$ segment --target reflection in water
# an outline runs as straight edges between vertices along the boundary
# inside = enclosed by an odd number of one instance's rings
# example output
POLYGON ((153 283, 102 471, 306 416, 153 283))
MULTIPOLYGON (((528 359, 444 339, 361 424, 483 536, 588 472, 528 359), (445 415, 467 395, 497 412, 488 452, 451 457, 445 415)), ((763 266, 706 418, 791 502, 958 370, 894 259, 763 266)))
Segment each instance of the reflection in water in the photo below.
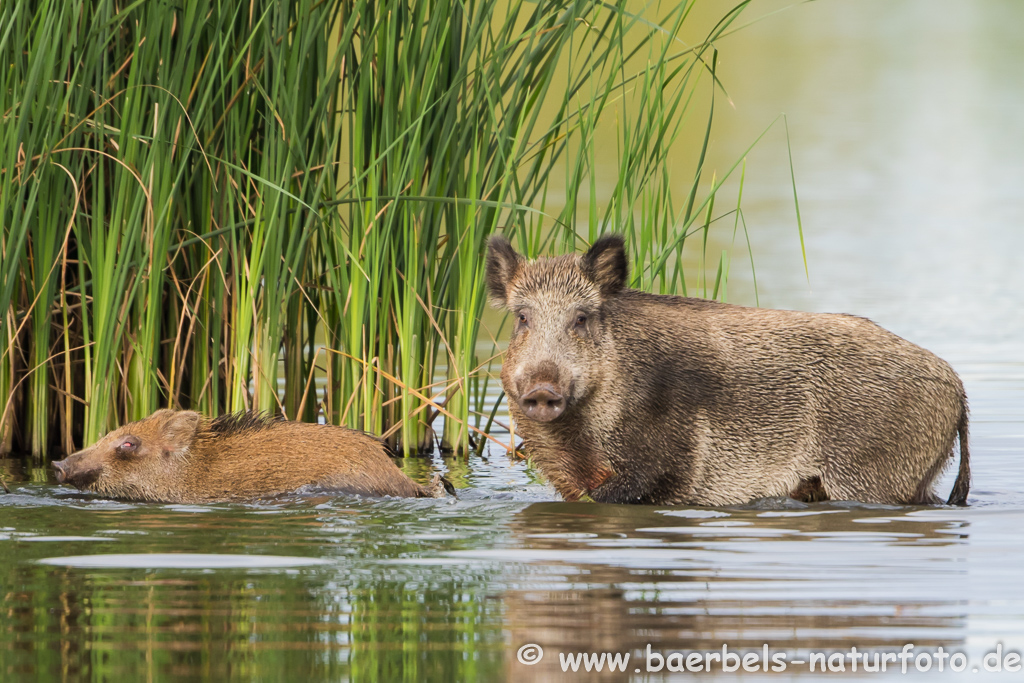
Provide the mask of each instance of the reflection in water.
POLYGON ((654 652, 736 650, 760 651, 764 644, 791 654, 869 648, 892 650, 912 641, 919 647, 955 647, 964 637, 965 611, 961 601, 967 577, 962 559, 968 538, 966 524, 953 518, 918 516, 903 509, 859 506, 851 508, 821 504, 798 510, 671 510, 541 503, 531 505, 516 515, 511 526, 517 545, 506 557, 533 560, 532 572, 542 563, 548 575, 537 585, 510 590, 503 596, 511 638, 508 675, 556 680, 561 673, 557 652, 632 652, 642 669, 647 644, 654 652), (547 654, 542 662, 527 669, 512 656, 523 643, 540 643, 547 654))
MULTIPOLYGON (((96 568, 177 569, 268 568, 299 567, 326 564, 330 564, 327 560, 312 558, 286 557, 269 555, 229 555, 186 553, 139 553, 135 554, 100 554, 54 557, 37 560, 39 564, 72 568, 96 568)), ((85 537, 22 537, 22 541, 79 540, 98 540, 85 537)))
POLYGON ((900 647, 905 643, 950 649, 963 645, 968 626, 966 553, 972 541, 962 510, 896 508, 771 501, 741 509, 692 509, 479 500, 439 501, 367 501, 356 499, 285 499, 273 504, 183 510, 174 506, 112 504, 78 496, 55 500, 52 487, 18 489, 23 507, 2 506, 5 528, 0 545, 21 560, 0 571, 0 673, 3 677, 89 679, 154 677, 373 680, 557 680, 561 674, 558 653, 627 652, 641 660, 648 644, 654 652, 758 650, 765 644, 792 657, 804 652, 900 647), (98 554, 105 567, 46 565, 39 559, 98 554), (526 643, 541 644, 548 656, 528 669, 516 661, 515 652, 526 643), (245 555, 267 556, 272 566, 317 557, 326 565, 241 567, 245 555), (159 554, 188 551, 175 568, 159 554), (65 536, 42 536, 41 530, 59 525, 65 536), (134 553, 157 553, 147 563, 134 553))
MULTIPOLYGON (((444 513, 423 524, 424 506, 342 500, 322 505, 312 514, 301 500, 292 507, 245 510, 229 506, 186 515, 170 506, 127 506, 118 529, 136 534, 110 534, 110 513, 87 506, 69 524, 77 537, 89 537, 88 551, 101 554, 101 566, 52 566, 25 560, 0 571, 0 678, 130 680, 146 675, 214 679, 258 677, 267 680, 460 680, 477 678, 500 668, 503 646, 498 622, 501 605, 483 591, 491 580, 491 569, 404 571, 388 565, 421 548, 463 546, 455 534, 442 532, 444 513), (177 555, 177 565, 158 554, 148 564, 136 554, 114 554, 131 549, 177 555), (260 561, 270 547, 295 554, 260 561), (319 566, 293 567, 313 554, 319 566), (247 552, 254 556, 250 569, 238 566, 247 552), (216 555, 176 554, 184 549, 216 555)), ((25 535, 4 543, 21 558, 47 558, 87 547, 83 541, 24 544, 25 535)), ((16 511, 4 516, 39 519, 70 512, 54 505, 27 516, 16 511)))

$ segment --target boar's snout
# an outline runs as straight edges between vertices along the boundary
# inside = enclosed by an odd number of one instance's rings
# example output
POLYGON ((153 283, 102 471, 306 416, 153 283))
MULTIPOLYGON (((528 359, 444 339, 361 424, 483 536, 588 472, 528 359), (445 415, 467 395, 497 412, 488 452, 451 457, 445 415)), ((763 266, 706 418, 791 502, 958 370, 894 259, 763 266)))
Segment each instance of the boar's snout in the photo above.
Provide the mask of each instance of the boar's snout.
POLYGON ((78 467, 72 460, 74 456, 69 456, 67 459, 53 462, 52 466, 55 472, 57 482, 61 484, 67 483, 81 490, 93 483, 98 479, 102 471, 102 467, 78 467))
POLYGON ((564 411, 567 401, 554 385, 549 383, 539 383, 530 388, 519 400, 519 405, 526 417, 541 422, 549 422, 559 417, 564 411))

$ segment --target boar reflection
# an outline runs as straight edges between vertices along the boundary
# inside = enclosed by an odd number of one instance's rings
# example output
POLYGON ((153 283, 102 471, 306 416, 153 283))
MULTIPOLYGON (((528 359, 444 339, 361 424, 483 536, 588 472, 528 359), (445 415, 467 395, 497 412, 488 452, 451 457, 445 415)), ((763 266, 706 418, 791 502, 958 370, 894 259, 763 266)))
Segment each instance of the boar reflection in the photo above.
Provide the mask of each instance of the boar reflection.
MULTIPOLYGON (((731 652, 761 651, 764 644, 792 659, 810 651, 897 650, 908 642, 921 649, 963 643, 964 609, 952 596, 964 595, 966 575, 955 557, 966 538, 966 527, 959 519, 915 516, 909 508, 844 508, 824 503, 801 510, 661 510, 651 507, 540 503, 524 508, 511 523, 512 533, 527 558, 533 550, 545 565, 546 582, 533 573, 531 584, 547 584, 551 588, 510 590, 504 596, 508 643, 506 667, 510 680, 563 680, 559 653, 631 653, 627 673, 646 672, 646 646, 658 653, 720 651, 725 643, 731 652), (516 660, 517 650, 526 643, 540 644, 545 653, 541 662, 527 667, 516 660)), ((623 673, 588 672, 588 680, 618 680, 623 673)))

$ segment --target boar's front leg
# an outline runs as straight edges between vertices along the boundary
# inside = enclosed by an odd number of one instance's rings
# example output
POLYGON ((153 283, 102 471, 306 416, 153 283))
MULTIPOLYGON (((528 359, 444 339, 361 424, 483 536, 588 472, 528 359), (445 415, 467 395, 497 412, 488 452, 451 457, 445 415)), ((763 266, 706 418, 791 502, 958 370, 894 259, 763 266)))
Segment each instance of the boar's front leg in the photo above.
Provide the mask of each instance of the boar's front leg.
POLYGON ((694 495, 695 491, 688 468, 682 467, 655 467, 631 468, 628 462, 610 471, 610 476, 606 477, 599 485, 591 488, 589 494, 593 501, 606 503, 660 505, 671 504, 707 504, 694 495))
POLYGON ((592 496, 592 491, 601 487, 603 483, 616 476, 608 463, 602 458, 596 457, 588 451, 580 452, 574 449, 565 449, 539 446, 527 442, 522 445, 530 461, 541 471, 566 502, 575 502, 586 496, 592 496))
POLYGON ((648 482, 637 481, 635 477, 625 474, 612 473, 598 486, 590 490, 589 495, 592 500, 599 503, 634 504, 653 504, 666 503, 664 499, 654 497, 648 482))

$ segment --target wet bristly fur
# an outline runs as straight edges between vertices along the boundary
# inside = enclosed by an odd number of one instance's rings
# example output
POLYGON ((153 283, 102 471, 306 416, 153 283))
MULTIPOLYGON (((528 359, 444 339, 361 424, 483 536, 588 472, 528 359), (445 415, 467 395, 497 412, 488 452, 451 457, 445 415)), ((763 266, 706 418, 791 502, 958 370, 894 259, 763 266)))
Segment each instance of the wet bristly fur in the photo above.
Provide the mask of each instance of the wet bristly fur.
POLYGON ((211 420, 209 424, 209 430, 214 433, 223 435, 238 434, 246 432, 252 432, 270 428, 276 424, 285 421, 283 416, 273 415, 257 411, 243 411, 223 415, 211 420))
POLYGON ((287 493, 306 487, 373 496, 444 497, 444 489, 440 477, 428 488, 415 483, 395 465, 382 441, 364 433, 341 427, 287 421, 260 413, 248 412, 207 419, 192 411, 159 410, 151 416, 112 431, 95 444, 56 464, 64 471, 68 483, 107 497, 143 501, 197 503, 253 499, 287 493), (130 452, 125 452, 125 442, 131 443, 130 452))
POLYGON ((699 299, 651 294, 627 288, 626 252, 620 236, 606 236, 585 253, 527 261, 502 237, 491 238, 487 264, 487 282, 492 302, 513 312, 515 322, 501 376, 516 427, 532 460, 567 501, 586 496, 601 502, 719 505, 743 503, 761 497, 790 495, 807 501, 828 499, 901 504, 939 503, 932 485, 952 458, 959 435, 960 469, 948 503, 964 505, 969 491, 968 414, 963 384, 948 363, 861 317, 750 308, 699 299), (564 412, 547 422, 527 418, 519 403, 521 397, 540 383, 566 397, 564 412))

